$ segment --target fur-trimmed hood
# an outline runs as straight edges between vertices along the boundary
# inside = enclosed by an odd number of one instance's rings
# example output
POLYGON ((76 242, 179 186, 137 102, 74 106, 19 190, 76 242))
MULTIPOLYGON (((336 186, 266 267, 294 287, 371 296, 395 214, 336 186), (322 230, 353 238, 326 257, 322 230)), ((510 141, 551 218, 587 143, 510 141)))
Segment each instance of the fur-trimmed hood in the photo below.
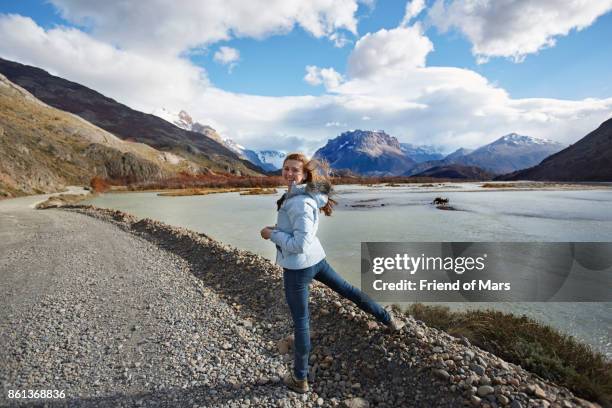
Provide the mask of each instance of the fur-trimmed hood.
POLYGON ((320 180, 322 181, 310 182, 305 184, 295 185, 292 188, 290 192, 286 193, 286 200, 294 196, 299 195, 305 194, 311 196, 316 202, 318 208, 322 208, 326 205, 328 201, 329 195, 333 194, 333 186, 329 181, 325 180, 320 180))

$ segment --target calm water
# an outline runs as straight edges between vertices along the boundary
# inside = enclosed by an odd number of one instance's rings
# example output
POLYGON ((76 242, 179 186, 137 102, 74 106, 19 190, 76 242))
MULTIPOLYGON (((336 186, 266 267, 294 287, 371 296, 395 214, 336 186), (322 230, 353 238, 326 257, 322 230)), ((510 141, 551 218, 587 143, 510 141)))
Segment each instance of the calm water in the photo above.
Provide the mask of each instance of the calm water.
MULTIPOLYGON (((366 241, 513 241, 521 242, 612 241, 612 188, 604 186, 597 190, 561 191, 483 191, 479 184, 463 183, 430 187, 407 186, 391 187, 339 186, 337 198, 340 203, 333 217, 322 217, 318 235, 334 268, 355 285, 359 285, 360 243, 366 241), (460 211, 441 211, 429 204, 436 196, 449 197, 451 205, 460 211)), ((141 217, 147 217, 204 233, 226 243, 252 251, 274 260, 275 252, 273 244, 260 238, 259 231, 263 226, 275 224, 275 201, 281 196, 277 195, 257 196, 241 196, 237 193, 182 197, 160 197, 155 193, 123 193, 107 194, 93 199, 88 202, 99 207, 119 209, 141 217)), ((491 307, 519 314, 524 314, 556 327, 589 343, 612 358, 612 303, 464 303, 449 305, 455 308, 491 307)))

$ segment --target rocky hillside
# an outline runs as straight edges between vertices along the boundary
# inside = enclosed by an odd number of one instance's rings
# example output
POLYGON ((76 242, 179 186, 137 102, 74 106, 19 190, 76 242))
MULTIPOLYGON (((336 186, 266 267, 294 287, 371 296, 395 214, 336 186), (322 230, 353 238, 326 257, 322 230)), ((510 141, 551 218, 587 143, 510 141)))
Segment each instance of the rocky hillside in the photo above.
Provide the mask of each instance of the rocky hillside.
POLYGON ((178 154, 198 164, 202 173, 210 170, 218 172, 230 172, 244 174, 258 174, 261 170, 250 162, 240 159, 236 154, 220 143, 201 133, 182 129, 157 116, 137 111, 82 85, 51 75, 42 69, 0 59, 0 73, 4 74, 10 81, 24 88, 36 97, 51 106, 75 114, 124 140, 136 141, 147 144, 157 149, 178 154))
POLYGON ((379 176, 398 175, 402 174, 414 166, 416 162, 407 156, 402 150, 398 140, 382 131, 370 131, 357 130, 345 132, 335 138, 328 141, 326 145, 316 151, 314 158, 326 160, 332 169, 340 170, 344 169, 361 175, 372 176, 379 176))
POLYGON ((24 89, 14 84, 0 74, 0 197, 8 197, 26 194, 53 192, 61 190, 68 184, 88 184, 91 178, 96 175, 106 178, 137 180, 145 180, 190 169, 194 164, 171 153, 157 151, 149 146, 139 143, 126 142, 72 114, 50 107, 37 99, 24 89))
POLYGON ((612 118, 604 122, 596 129, 572 145, 561 151, 548 157, 536 166, 499 177, 500 180, 532 180, 565 181, 612 181, 612 118))

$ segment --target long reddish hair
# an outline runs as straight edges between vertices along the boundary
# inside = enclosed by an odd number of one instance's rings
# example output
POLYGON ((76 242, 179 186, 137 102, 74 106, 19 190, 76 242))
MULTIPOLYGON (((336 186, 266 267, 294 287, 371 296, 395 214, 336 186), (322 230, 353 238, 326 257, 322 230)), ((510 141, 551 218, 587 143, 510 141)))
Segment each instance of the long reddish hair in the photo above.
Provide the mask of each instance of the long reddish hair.
MULTIPOLYGON (((329 193, 331 193, 332 185, 329 176, 329 167, 326 162, 314 159, 308 159, 308 157, 302 153, 290 153, 285 158, 283 162, 283 168, 286 160, 294 160, 302 163, 305 176, 301 184, 306 184, 313 187, 314 190, 319 186, 325 186, 328 190, 328 200, 325 206, 319 209, 327 216, 331 216, 333 209, 337 202, 329 197, 329 193)), ((279 210, 285 198, 284 194, 277 202, 277 208, 279 210)))

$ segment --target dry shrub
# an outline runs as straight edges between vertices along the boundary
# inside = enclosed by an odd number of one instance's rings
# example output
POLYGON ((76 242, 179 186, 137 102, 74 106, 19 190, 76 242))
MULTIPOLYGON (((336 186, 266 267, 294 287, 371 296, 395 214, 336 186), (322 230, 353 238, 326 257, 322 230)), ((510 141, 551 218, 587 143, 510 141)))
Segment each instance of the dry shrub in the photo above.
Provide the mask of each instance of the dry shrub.
POLYGON ((493 310, 450 311, 449 307, 414 304, 409 307, 408 313, 431 326, 445 331, 454 336, 463 336, 479 347, 528 370, 548 380, 553 381, 570 389, 577 395, 587 399, 597 401, 605 406, 612 406, 612 364, 605 356, 573 338, 525 316, 518 316, 493 310))
POLYGON ((92 189, 92 191, 96 193, 100 193, 108 191, 110 188, 110 184, 105 180, 100 177, 96 176, 95 176, 90 180, 90 185, 92 189))

